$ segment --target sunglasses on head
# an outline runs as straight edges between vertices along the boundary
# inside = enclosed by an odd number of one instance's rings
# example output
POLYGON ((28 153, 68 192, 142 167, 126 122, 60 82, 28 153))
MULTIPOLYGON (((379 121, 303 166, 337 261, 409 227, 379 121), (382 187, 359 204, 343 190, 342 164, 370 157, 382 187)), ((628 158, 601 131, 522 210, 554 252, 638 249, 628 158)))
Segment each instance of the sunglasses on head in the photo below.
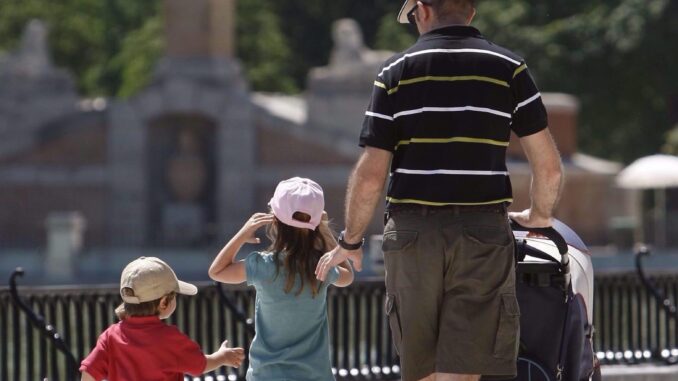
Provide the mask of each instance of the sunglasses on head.
POLYGON ((420 1, 423 5, 429 6, 433 5, 432 4, 428 2, 422 1, 421 0, 415 3, 415 4, 410 11, 407 12, 406 16, 409 23, 416 26, 416 21, 414 13, 418 7, 420 1))

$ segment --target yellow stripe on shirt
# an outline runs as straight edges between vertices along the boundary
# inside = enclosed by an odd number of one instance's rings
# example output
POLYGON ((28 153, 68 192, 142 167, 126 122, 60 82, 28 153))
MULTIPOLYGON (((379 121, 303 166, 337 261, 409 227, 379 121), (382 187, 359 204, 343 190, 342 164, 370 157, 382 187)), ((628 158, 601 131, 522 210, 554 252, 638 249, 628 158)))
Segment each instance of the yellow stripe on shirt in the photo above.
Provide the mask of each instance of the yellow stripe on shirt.
POLYGON ((509 141, 501 141, 490 139, 481 138, 463 137, 453 137, 449 138, 413 138, 399 141, 396 146, 395 149, 402 145, 407 145, 413 143, 431 143, 435 144, 446 143, 458 142, 467 143, 472 143, 487 144, 505 147, 509 145, 509 141))

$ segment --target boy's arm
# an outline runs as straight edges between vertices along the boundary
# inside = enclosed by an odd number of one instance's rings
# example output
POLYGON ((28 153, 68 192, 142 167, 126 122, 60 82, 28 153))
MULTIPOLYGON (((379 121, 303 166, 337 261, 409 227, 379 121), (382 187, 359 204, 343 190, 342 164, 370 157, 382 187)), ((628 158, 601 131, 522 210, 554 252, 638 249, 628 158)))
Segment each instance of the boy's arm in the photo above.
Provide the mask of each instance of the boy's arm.
POLYGON ((222 366, 230 366, 236 368, 240 366, 244 358, 244 348, 229 348, 227 345, 227 341, 224 341, 219 349, 215 352, 209 355, 205 355, 206 365, 203 373, 206 373, 216 369, 222 366))
POLYGON ((83 371, 81 377, 81 381, 96 381, 94 377, 93 377, 88 373, 85 371, 83 371))
POLYGON ((259 243, 260 239, 254 237, 254 233, 259 227, 272 223, 274 218, 272 214, 257 213, 252 216, 235 236, 226 244, 215 258, 209 269, 209 276, 214 280, 224 283, 238 284, 246 281, 246 270, 244 261, 234 262, 234 258, 242 246, 246 243, 259 243))

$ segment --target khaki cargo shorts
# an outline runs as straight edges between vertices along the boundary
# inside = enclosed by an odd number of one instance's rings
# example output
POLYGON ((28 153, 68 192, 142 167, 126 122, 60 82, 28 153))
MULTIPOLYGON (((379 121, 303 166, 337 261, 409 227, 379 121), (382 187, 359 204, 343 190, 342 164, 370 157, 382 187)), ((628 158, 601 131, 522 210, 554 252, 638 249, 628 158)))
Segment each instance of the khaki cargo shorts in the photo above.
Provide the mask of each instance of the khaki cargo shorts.
POLYGON ((402 381, 418 380, 434 373, 479 374, 493 378, 510 378, 515 376, 519 329, 519 309, 515 294, 514 241, 504 207, 489 209, 420 207, 388 212, 382 245, 386 271, 386 289, 385 312, 388 317, 394 344, 400 356, 402 381))

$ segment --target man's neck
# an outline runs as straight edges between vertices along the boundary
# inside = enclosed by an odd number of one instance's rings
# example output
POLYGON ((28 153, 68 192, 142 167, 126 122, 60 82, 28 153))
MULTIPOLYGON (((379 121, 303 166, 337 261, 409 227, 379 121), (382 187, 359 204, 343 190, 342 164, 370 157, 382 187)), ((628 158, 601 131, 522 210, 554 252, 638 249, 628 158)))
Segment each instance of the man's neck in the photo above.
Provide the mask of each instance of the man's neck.
POLYGON ((447 20, 443 22, 442 21, 438 21, 432 22, 426 30, 420 34, 424 34, 434 30, 446 27, 457 26, 468 26, 469 24, 464 20, 447 20))

